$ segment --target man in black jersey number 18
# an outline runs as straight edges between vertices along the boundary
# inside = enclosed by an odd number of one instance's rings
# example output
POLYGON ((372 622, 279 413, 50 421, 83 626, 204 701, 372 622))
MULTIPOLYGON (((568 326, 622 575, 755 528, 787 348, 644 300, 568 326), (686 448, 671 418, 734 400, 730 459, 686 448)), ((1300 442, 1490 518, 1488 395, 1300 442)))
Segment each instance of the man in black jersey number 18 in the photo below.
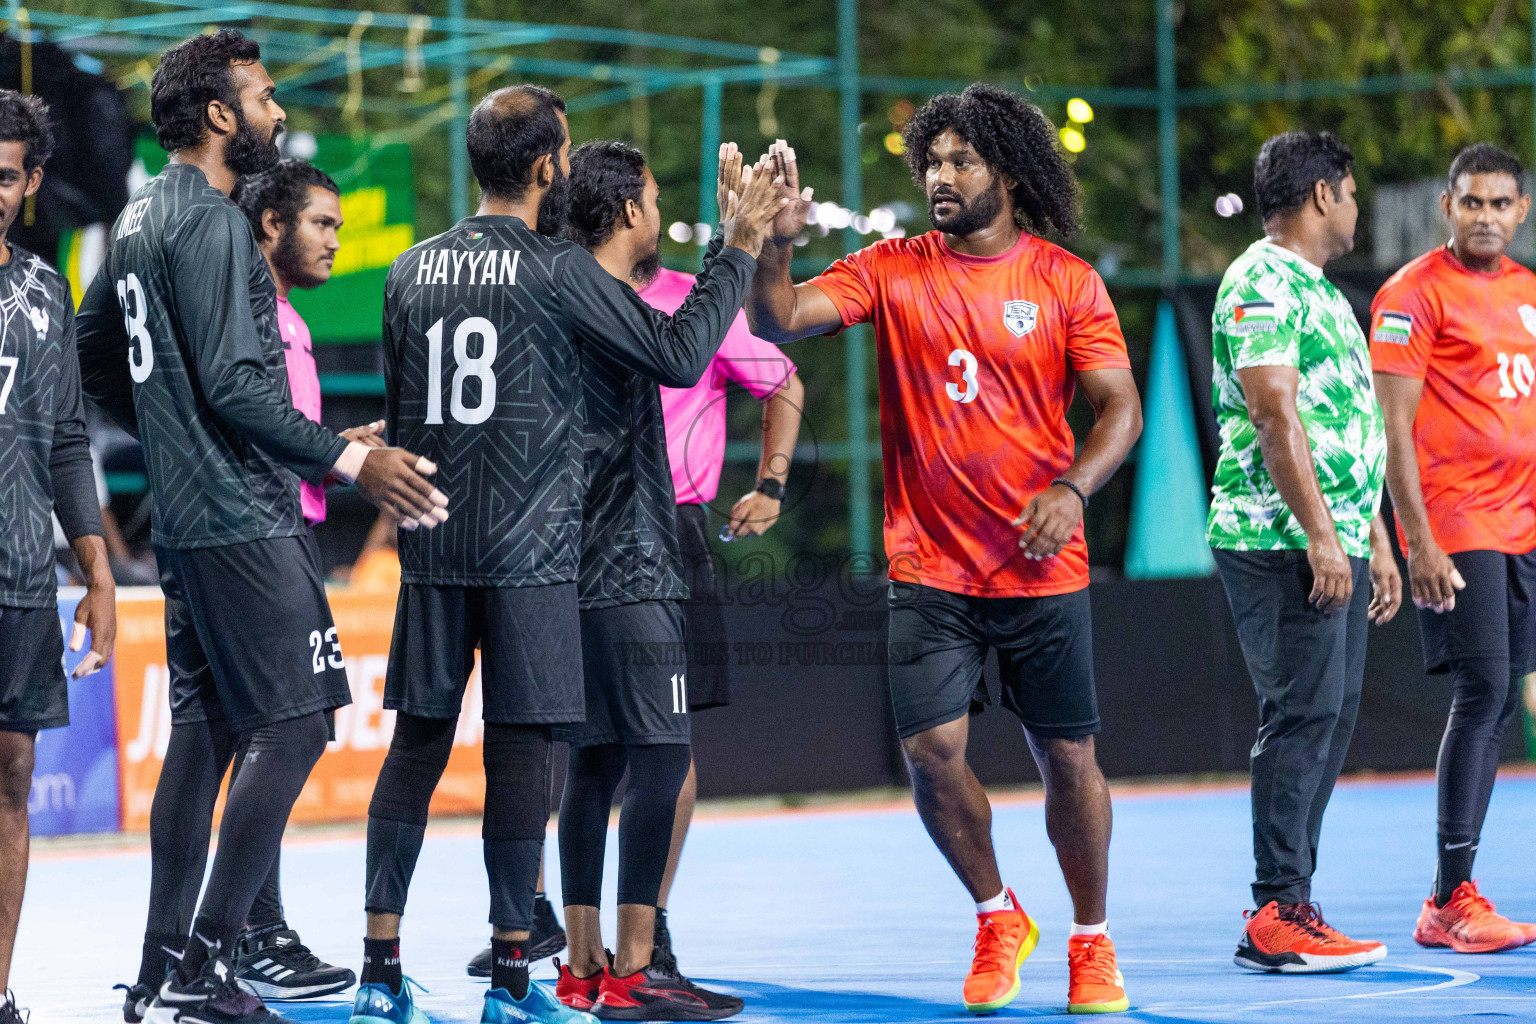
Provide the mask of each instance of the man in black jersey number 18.
POLYGON ((36 193, 53 145, 46 106, 39 99, 0 89, 0 478, 7 484, 0 494, 0 741, 0 1024, 23 1024, 7 982, 29 859, 29 799, 37 730, 68 725, 67 687, 61 659, 63 640, 56 600, 52 516, 56 510, 87 580, 87 593, 77 606, 70 648, 78 651, 89 628, 92 646, 73 673, 76 678, 98 670, 111 656, 115 634, 115 596, 95 490, 83 416, 74 335, 74 312, 67 281, 34 255, 6 242, 5 235, 26 198, 36 193))
POLYGON ((301 515, 299 479, 317 483, 334 474, 419 527, 446 521, 447 499, 427 481, 431 463, 399 448, 372 448, 311 421, 291 403, 272 275, 244 213, 228 197, 237 177, 273 167, 284 115, 256 44, 231 29, 187 40, 163 54, 151 83, 151 116, 169 165, 137 191, 113 227, 103 265, 82 303, 77 334, 83 390, 142 440, 154 505, 153 536, 165 599, 172 728, 151 814, 152 878, 143 962, 123 1013, 163 1024, 271 1024, 275 1019, 258 998, 236 985, 231 962, 236 937, 277 854, 289 812, 327 741, 326 712, 351 702, 340 643, 325 594, 315 539, 301 515), (234 750, 248 748, 225 805, 214 862, 194 917, 194 899, 207 857, 214 801, 234 750))
MULTIPOLYGON (((468 679, 481 652, 486 787, 483 839, 490 888, 491 982, 480 1017, 483 1023, 591 1021, 527 976, 535 888, 549 815, 551 727, 583 721, 582 643, 577 584, 583 529, 583 369, 588 353, 673 387, 691 385, 703 373, 743 301, 769 221, 782 202, 767 184, 743 199, 727 245, 684 309, 671 318, 652 309, 581 247, 558 237, 569 205, 569 137, 562 99, 547 89, 527 85, 499 89, 484 98, 470 116, 466 144, 482 197, 478 212, 397 257, 386 278, 383 339, 389 438, 431 457, 463 510, 428 539, 408 532, 399 538, 402 579, 385 688, 385 707, 398 711, 390 746, 369 807, 364 958, 352 1024, 419 1024, 421 1017, 401 968, 401 922, 433 791, 447 765, 468 679)), ((662 500, 670 521, 670 492, 662 500)))

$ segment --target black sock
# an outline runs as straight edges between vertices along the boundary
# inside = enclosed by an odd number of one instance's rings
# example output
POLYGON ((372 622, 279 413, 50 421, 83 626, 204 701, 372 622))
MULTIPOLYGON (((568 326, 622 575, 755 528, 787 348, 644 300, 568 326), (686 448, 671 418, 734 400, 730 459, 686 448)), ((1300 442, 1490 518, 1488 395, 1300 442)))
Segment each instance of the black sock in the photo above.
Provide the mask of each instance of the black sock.
POLYGON ((384 984, 391 993, 398 994, 402 991, 403 981, 399 948, 399 937, 391 939, 365 939, 361 984, 384 984))
POLYGON ((157 992, 173 966, 184 951, 186 944, 186 935, 165 933, 161 934, 145 934, 138 983, 157 992))
POLYGON ((491 941, 493 953, 491 987, 505 989, 515 1000, 521 1000, 527 995, 529 984, 529 962, 523 941, 504 940, 493 937, 491 941))
POLYGON ((178 965, 178 976, 183 983, 190 982, 200 974, 207 962, 220 956, 223 946, 219 939, 209 934, 208 922, 202 917, 194 922, 191 936, 187 941, 185 951, 178 965))
POLYGON ((667 920, 667 912, 665 908, 657 907, 655 911, 654 935, 659 939, 664 936, 669 936, 667 920))
POLYGON ((1438 856, 1435 886, 1435 901, 1437 907, 1443 907, 1451 898, 1457 887, 1462 883, 1471 879, 1472 868, 1478 847, 1478 839, 1474 837, 1438 834, 1438 856))

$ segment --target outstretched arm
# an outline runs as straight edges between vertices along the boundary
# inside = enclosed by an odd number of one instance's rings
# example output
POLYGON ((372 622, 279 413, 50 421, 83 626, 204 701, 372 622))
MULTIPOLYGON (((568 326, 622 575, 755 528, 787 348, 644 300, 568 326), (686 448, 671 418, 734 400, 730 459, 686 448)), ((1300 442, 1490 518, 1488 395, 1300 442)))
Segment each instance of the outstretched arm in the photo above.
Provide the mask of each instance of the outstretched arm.
POLYGON ((783 179, 783 194, 789 201, 774 222, 772 232, 760 255, 745 307, 750 327, 757 337, 779 344, 828 333, 844 326, 843 318, 829 297, 813 284, 794 284, 789 273, 794 240, 804 228, 814 190, 800 187, 795 152, 782 140, 777 140, 770 149, 778 176, 783 179))

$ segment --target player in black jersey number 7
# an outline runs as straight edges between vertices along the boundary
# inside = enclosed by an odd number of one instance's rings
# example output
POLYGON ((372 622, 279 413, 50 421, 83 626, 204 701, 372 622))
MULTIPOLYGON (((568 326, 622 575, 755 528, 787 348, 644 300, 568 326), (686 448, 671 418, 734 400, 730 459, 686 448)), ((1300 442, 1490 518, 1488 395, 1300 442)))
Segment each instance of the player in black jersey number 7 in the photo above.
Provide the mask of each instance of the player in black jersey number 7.
POLYGON ((589 1020, 528 979, 526 947, 549 807, 551 725, 579 722, 584 716, 576 581, 582 522, 582 354, 592 348, 624 367, 668 383, 691 384, 702 373, 740 306, 778 197, 765 187, 737 220, 727 247, 687 308, 671 319, 654 311, 578 246, 557 238, 568 209, 569 139, 563 100, 545 88, 521 85, 491 92, 474 110, 467 125, 470 162, 483 194, 478 213, 399 256, 386 280, 384 339, 387 419, 391 438, 433 458, 462 511, 429 538, 405 533, 400 540, 402 579, 385 692, 385 706, 400 712, 369 811, 364 965, 353 1013, 353 1024, 408 1024, 420 1016, 401 970, 400 924, 434 789, 448 761, 463 694, 480 646, 485 728, 486 800, 483 826, 494 956, 482 1022, 589 1020))
POLYGON ((52 515, 56 510, 87 580, 88 594, 79 601, 70 648, 78 651, 88 627, 93 645, 73 674, 77 678, 99 669, 111 656, 115 634, 114 584, 109 568, 84 425, 74 338, 74 312, 67 282, 34 255, 6 242, 5 236, 25 198, 36 193, 53 143, 46 106, 39 99, 0 89, 0 481, 0 646, 0 1024, 21 1024, 25 1020, 9 990, 9 970, 27 872, 29 847, 29 801, 37 730, 68 725, 67 685, 60 657, 63 642, 55 590, 52 515))
MULTIPOLYGON (((159 991, 145 1018, 160 1024, 251 1024, 274 1019, 258 999, 235 986, 231 964, 235 940, 277 852, 289 811, 327 740, 326 712, 351 701, 341 648, 325 595, 315 541, 300 513, 299 480, 353 479, 366 496, 425 526, 445 520, 447 499, 424 478, 431 465, 400 449, 370 448, 312 422, 292 406, 276 319, 276 292, 271 273, 242 211, 227 197, 237 177, 273 166, 284 115, 255 43, 228 30, 187 40, 164 54, 151 82, 151 114, 160 144, 172 155, 168 167, 136 192, 113 228, 104 263, 81 305, 78 335, 83 389, 143 442, 154 505, 153 535, 165 598, 172 713, 171 735, 151 814, 152 880, 141 987, 159 991), (245 740, 249 750, 225 803, 217 853, 195 918, 189 905, 206 861, 214 800, 233 751, 245 740), (162 981, 168 956, 175 967, 162 981)), ((131 992, 124 1016, 136 1016, 142 990, 131 992)))

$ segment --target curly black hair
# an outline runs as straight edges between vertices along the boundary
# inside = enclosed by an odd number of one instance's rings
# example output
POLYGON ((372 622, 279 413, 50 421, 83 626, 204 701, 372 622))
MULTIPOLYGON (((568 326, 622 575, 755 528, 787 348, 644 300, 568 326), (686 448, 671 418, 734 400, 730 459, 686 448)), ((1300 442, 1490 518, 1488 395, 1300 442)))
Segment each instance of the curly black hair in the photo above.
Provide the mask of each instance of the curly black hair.
POLYGON ((1354 159, 1350 147, 1328 131, 1314 132, 1290 131, 1271 137, 1262 146, 1255 164, 1254 185, 1261 221, 1268 222, 1271 217, 1300 209, 1310 199, 1317 181, 1325 181, 1336 198, 1340 198, 1343 179, 1351 173, 1354 159))
POLYGON ((1014 178, 1016 184, 1011 191, 1016 224, 1039 235, 1052 227, 1065 237, 1079 231, 1080 192, 1074 175, 1057 148, 1057 132, 1040 109, 1012 92, 984 83, 974 83, 958 94, 943 94, 933 97, 915 113, 902 131, 906 160, 918 185, 922 187, 929 164, 929 148, 935 138, 949 128, 974 149, 994 172, 1014 178))
POLYGON ((54 139, 51 129, 49 107, 41 98, 6 89, 0 89, 0 141, 24 143, 23 169, 28 175, 48 160, 54 148, 54 139))
POLYGON ((238 112, 240 108, 232 70, 234 65, 257 63, 260 59, 259 45, 236 30, 224 29, 212 34, 194 36, 167 50, 161 57, 151 81, 151 117, 160 146, 168 152, 195 147, 203 142, 207 129, 206 106, 216 99, 238 112))
POLYGON ((1447 191, 1454 194, 1457 181, 1463 175, 1473 175, 1493 173, 1511 174, 1517 185, 1518 194, 1525 195, 1525 186, 1523 168, 1519 160, 1510 153, 1491 143, 1477 143, 1460 150, 1450 166, 1448 176, 1447 191))
POLYGON ((239 178, 230 197, 245 213, 258 240, 264 240, 263 214, 270 209, 276 211, 280 224, 286 229, 293 226, 299 214, 309 203, 309 187, 314 186, 324 188, 339 196, 340 189, 328 174, 304 160, 291 158, 281 161, 270 170, 239 178))
POLYGON ((641 202, 645 184, 645 157, 636 147, 618 141, 598 140, 583 144, 570 153, 571 202, 565 235, 585 249, 592 250, 606 242, 614 233, 627 201, 641 202))

